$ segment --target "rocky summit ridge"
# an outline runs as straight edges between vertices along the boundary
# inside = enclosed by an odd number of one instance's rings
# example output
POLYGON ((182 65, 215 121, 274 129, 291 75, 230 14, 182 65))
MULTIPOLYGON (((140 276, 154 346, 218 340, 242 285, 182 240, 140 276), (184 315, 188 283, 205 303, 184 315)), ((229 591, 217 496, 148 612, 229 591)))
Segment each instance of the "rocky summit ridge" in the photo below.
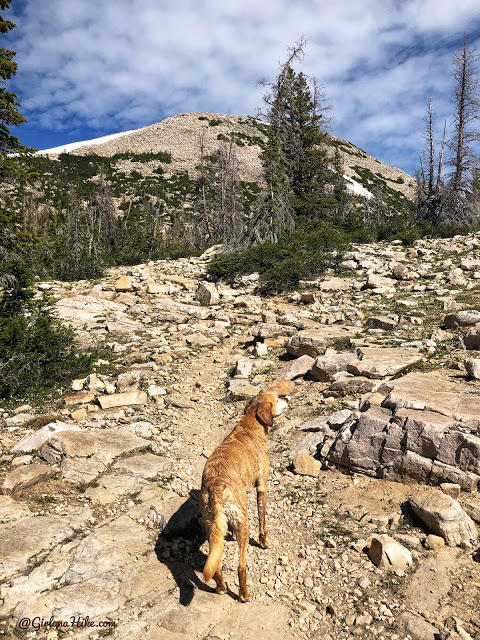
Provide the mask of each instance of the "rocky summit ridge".
MULTIPOLYGON (((262 183, 262 170, 260 156, 261 144, 264 139, 261 122, 251 117, 202 112, 177 115, 146 127, 131 131, 104 142, 102 137, 95 144, 82 146, 68 152, 74 155, 86 155, 95 154, 108 157, 123 153, 133 154, 171 152, 172 162, 167 165, 162 165, 164 176, 168 178, 175 174, 186 172, 193 177, 197 177, 199 161, 199 136, 203 135, 206 155, 214 153, 224 141, 228 143, 234 136, 236 157, 240 180, 262 183)), ((415 194, 415 179, 402 170, 384 163, 373 157, 351 143, 334 136, 329 136, 333 148, 340 150, 345 174, 368 190, 377 189, 413 199, 415 194)), ((143 174, 154 168, 155 162, 149 163, 137 163, 136 170, 143 174)), ((118 170, 132 169, 130 162, 119 161, 118 170)), ((55 148, 53 155, 44 150, 37 153, 56 156, 59 148, 55 148)))
MULTIPOLYGON (((132 639, 272 640, 357 638, 387 640, 479 639, 480 411, 480 234, 444 240, 423 239, 406 248, 399 242, 354 246, 344 256, 340 272, 303 282, 298 290, 280 297, 261 298, 256 291, 257 274, 241 277, 230 287, 207 280, 206 269, 212 249, 202 256, 111 269, 97 281, 37 283, 55 298, 58 315, 75 327, 80 345, 102 344, 110 353, 87 378, 74 380, 60 402, 45 398, 37 405, 8 406, 0 421, 0 637, 18 638, 20 620, 89 620, 103 627, 68 626, 61 637, 132 639), (219 596, 200 579, 207 552, 198 511, 198 492, 205 459, 240 418, 246 400, 258 393, 270 380, 282 377, 296 381, 287 413, 276 421, 269 440, 271 463, 267 517, 271 547, 264 551, 258 547, 255 504, 249 504, 251 536, 247 562, 253 602, 237 603, 237 543, 226 538, 224 568, 229 595, 219 596)), ((28 637, 56 639, 56 628, 23 628, 28 637)))

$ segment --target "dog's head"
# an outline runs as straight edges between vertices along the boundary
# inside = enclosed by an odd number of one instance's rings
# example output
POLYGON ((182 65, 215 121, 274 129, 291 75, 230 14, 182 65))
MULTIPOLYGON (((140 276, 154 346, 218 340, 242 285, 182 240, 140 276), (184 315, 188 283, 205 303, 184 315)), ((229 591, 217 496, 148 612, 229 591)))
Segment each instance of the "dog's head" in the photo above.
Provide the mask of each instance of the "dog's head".
POLYGON ((263 425, 267 434, 269 428, 273 426, 273 418, 281 415, 288 408, 288 401, 283 396, 291 392, 294 387, 294 383, 287 380, 278 380, 268 386, 259 394, 254 398, 248 401, 245 408, 245 413, 254 413, 258 422, 263 425))

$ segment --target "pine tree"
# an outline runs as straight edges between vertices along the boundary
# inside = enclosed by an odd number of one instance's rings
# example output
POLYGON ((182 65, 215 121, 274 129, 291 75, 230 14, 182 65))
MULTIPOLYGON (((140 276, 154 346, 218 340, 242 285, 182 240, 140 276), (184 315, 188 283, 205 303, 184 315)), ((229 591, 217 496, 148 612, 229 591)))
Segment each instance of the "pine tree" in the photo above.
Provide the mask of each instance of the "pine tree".
MULTIPOLYGON (((18 95, 6 90, 6 81, 11 79, 16 73, 18 65, 14 61, 15 51, 0 48, 0 181, 16 179, 19 177, 28 178, 28 172, 17 161, 15 157, 9 157, 9 154, 16 153, 22 155, 32 153, 34 149, 21 145, 19 139, 10 133, 10 126, 18 126, 26 120, 17 109, 22 105, 17 101, 18 95)), ((0 15, 0 34, 6 34, 17 26, 13 22, 3 19, 0 15)), ((9 8, 12 0, 0 0, 0 8, 4 10, 9 8)))
POLYGON ((327 120, 325 116, 328 109, 322 87, 316 79, 294 71, 293 62, 303 57, 306 42, 302 38, 291 51, 289 58, 281 67, 275 83, 267 84, 268 90, 263 99, 268 108, 264 116, 268 124, 265 130, 267 139, 262 159, 265 180, 267 188, 260 202, 259 213, 253 225, 254 241, 276 241, 280 232, 294 229, 298 222, 321 218, 327 210, 337 207, 338 202, 333 195, 332 185, 335 181, 328 156, 325 131, 327 120))

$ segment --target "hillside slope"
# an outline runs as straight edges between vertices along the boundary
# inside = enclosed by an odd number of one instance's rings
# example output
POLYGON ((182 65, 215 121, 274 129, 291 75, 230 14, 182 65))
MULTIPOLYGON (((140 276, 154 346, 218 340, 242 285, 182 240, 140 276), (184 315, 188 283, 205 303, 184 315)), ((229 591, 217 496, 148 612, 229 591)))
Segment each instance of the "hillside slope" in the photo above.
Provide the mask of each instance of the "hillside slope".
MULTIPOLYGON (((239 175, 240 180, 260 183, 262 179, 260 152, 264 136, 262 123, 254 118, 203 112, 177 115, 140 129, 102 137, 98 139, 37 152, 42 155, 55 156, 64 149, 74 155, 89 155, 94 154, 106 157, 127 153, 135 154, 169 152, 172 158, 171 164, 163 168, 165 177, 180 173, 187 173, 192 177, 197 177, 200 154, 200 137, 203 133, 206 155, 211 154, 223 143, 228 143, 234 133, 239 175)), ((397 192, 409 199, 413 199, 415 191, 415 179, 400 169, 381 162, 347 141, 331 136, 332 145, 341 151, 345 174, 368 190, 374 187, 387 192, 397 192)), ((124 171, 133 164, 128 160, 120 160, 117 164, 118 171, 124 171)), ((155 167, 143 162, 141 167, 134 168, 143 174, 155 167)), ((352 182, 347 185, 352 189, 352 182)))

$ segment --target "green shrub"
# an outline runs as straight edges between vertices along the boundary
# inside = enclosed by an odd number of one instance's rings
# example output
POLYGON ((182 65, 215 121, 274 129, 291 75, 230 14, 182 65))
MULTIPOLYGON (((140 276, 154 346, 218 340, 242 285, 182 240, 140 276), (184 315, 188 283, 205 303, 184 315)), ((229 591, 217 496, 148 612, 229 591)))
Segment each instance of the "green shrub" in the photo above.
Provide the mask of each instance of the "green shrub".
POLYGON ((19 313, 11 314, 9 304, 4 305, 3 298, 0 302, 0 399, 7 400, 14 397, 31 397, 70 381, 74 378, 88 373, 96 354, 80 354, 73 345, 74 331, 52 316, 47 300, 31 302, 28 314, 19 313))

